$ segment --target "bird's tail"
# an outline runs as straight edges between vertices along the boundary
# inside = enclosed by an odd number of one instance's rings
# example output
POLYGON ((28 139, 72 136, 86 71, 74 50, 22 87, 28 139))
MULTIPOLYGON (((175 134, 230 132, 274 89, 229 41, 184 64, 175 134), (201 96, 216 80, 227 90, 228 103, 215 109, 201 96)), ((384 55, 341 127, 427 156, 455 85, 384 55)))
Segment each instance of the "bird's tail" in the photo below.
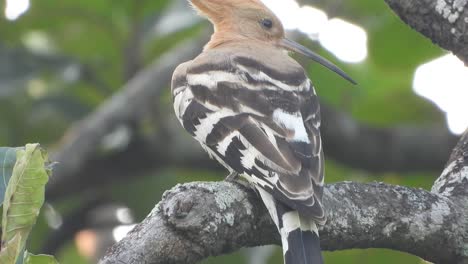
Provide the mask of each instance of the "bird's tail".
MULTIPOLYGON (((317 227, 315 223, 311 220, 307 220, 300 217, 297 211, 290 211, 282 214, 283 224, 282 230, 280 230, 282 240, 284 260, 284 264, 323 264, 317 227)), ((281 214, 278 210, 278 215, 280 218, 281 214)))
POLYGON ((297 211, 293 210, 279 202, 276 201, 270 194, 263 190, 257 188, 259 191, 263 200, 281 235, 284 260, 284 264, 323 264, 323 260, 321 252, 318 231, 316 224, 312 219, 305 219, 299 215, 297 211))

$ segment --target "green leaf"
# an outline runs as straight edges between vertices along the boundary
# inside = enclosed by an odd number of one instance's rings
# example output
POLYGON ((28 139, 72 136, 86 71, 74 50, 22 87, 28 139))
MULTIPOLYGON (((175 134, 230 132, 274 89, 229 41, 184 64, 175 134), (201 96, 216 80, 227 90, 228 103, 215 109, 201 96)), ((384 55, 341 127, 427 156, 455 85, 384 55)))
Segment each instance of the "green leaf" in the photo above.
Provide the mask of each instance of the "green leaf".
POLYGON ((16 152, 19 148, 11 148, 1 147, 0 150, 0 205, 2 205, 4 200, 5 193, 7 186, 12 174, 14 166, 16 162, 16 152))
POLYGON ((6 243, 5 244, 0 252, 0 263, 5 264, 12 264, 16 263, 18 256, 18 254, 21 250, 21 245, 22 239, 20 234, 16 234, 13 238, 6 243))
POLYGON ((34 255, 26 251, 24 255, 24 260, 23 264, 58 264, 57 260, 52 256, 48 255, 34 255))
POLYGON ((44 201, 45 185, 48 180, 48 172, 44 165, 47 159, 47 155, 42 150, 38 144, 29 144, 23 149, 17 149, 16 154, 16 162, 9 182, 6 190, 4 203, 2 223, 2 235, 1 239, 3 244, 18 236, 21 238, 20 244, 17 254, 18 255, 23 248, 30 232, 36 220, 44 201))

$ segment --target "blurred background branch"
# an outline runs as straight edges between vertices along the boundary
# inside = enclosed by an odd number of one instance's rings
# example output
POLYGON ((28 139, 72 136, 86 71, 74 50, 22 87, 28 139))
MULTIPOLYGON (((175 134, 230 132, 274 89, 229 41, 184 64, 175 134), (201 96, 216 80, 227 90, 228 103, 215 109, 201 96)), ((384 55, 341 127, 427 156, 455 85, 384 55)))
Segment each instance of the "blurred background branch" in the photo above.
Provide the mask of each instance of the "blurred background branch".
MULTIPOLYGON (((113 133, 123 132, 128 139, 127 144, 133 143, 135 130, 134 126, 146 117, 161 123, 165 117, 160 114, 157 102, 163 90, 170 81, 173 69, 182 61, 192 58, 201 50, 202 44, 200 39, 189 43, 184 43, 179 47, 165 55, 136 76, 118 93, 105 102, 97 110, 68 131, 64 138, 63 143, 53 156, 56 161, 60 163, 55 172, 55 176, 48 185, 48 196, 53 199, 55 192, 70 193, 70 189, 79 191, 81 186, 85 187, 96 186, 95 175, 78 175, 89 161, 94 161, 106 138, 112 137, 113 133), (92 182, 86 182, 89 178, 92 182)), ((145 167, 154 166, 154 160, 150 157, 159 156, 167 156, 168 145, 161 145, 166 143, 161 141, 159 145, 154 145, 155 149, 150 149, 146 146, 140 145, 142 149, 140 155, 131 155, 136 159, 146 158, 149 164, 145 167), (158 153, 158 146, 163 152, 158 153)), ((111 175, 114 181, 116 175, 101 170, 99 175, 111 175)), ((132 159, 127 159, 122 165, 131 166, 132 159)), ((117 169, 112 166, 101 166, 102 169, 117 169)), ((103 184, 109 179, 101 179, 103 184)), ((146 165, 141 163, 137 167, 146 165)))

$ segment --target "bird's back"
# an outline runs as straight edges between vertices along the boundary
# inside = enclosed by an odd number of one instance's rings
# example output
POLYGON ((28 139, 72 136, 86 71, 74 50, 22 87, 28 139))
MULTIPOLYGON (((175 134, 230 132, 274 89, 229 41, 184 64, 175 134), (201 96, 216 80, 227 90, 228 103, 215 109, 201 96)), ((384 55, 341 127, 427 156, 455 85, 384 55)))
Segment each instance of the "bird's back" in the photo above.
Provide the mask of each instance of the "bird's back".
POLYGON ((270 194, 290 207, 319 222, 323 222, 325 218, 321 202, 323 183, 323 156, 319 130, 320 118, 318 101, 312 86, 302 67, 284 52, 255 42, 251 42, 244 45, 227 45, 205 51, 193 60, 179 66, 174 74, 172 87, 175 111, 181 123, 188 132, 200 142, 207 152, 230 170, 245 176, 250 181, 260 185, 270 194))

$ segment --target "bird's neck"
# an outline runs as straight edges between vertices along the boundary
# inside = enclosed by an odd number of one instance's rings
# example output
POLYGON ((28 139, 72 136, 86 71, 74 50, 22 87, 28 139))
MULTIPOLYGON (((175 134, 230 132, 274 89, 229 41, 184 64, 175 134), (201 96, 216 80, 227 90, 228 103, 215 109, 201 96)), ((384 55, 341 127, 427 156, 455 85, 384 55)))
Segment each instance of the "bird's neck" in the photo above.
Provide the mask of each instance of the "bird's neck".
POLYGON ((205 46, 205 50, 213 49, 219 47, 230 44, 235 43, 241 43, 249 40, 248 38, 237 33, 225 31, 221 31, 215 30, 215 31, 211 37, 211 39, 205 46))

